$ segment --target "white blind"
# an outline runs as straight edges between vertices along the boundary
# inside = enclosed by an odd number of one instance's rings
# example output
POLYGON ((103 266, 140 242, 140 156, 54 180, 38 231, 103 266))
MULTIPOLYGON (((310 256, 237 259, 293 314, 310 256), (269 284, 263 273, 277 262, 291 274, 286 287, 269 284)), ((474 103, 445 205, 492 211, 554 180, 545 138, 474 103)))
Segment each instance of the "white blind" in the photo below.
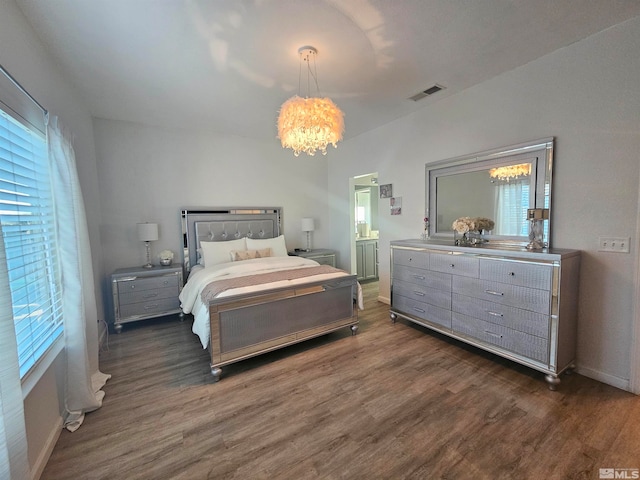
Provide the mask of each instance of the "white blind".
POLYGON ((63 331, 60 271, 57 254, 56 235, 46 142, 45 138, 35 130, 30 130, 0 109, 0 221, 4 243, 10 286, 14 321, 18 347, 20 375, 22 379, 63 331))

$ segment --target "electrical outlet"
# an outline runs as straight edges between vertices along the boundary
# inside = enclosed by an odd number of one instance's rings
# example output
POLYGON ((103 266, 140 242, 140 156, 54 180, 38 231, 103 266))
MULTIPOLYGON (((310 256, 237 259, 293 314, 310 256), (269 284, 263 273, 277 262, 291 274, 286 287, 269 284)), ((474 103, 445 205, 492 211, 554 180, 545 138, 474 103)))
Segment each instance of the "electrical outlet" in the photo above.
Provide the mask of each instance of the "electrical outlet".
POLYGON ((630 237, 599 237, 599 246, 598 251, 608 252, 623 253, 629 253, 630 251, 629 247, 630 241, 630 237))

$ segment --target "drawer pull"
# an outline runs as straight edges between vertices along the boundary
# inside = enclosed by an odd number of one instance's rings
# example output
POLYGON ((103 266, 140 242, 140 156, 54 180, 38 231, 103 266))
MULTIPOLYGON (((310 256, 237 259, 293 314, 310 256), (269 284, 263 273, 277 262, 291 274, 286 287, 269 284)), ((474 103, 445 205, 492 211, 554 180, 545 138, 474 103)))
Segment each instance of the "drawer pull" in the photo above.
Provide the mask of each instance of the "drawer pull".
POLYGON ((425 313, 425 310, 415 307, 413 307, 414 310, 420 313, 425 313))
POLYGON ((485 290, 485 293, 492 295, 499 296, 504 296, 504 294, 505 293, 496 291, 490 290, 485 290))
POLYGON ((153 298, 158 296, 158 293, 149 293, 145 295, 144 294, 143 298, 153 298))
POLYGON ((455 264, 450 264, 450 267, 453 268, 455 267, 455 264))
POLYGON ((503 314, 487 310, 486 312, 490 315, 492 316, 499 317, 504 317, 504 315, 503 314))
POLYGON ((419 275, 413 275, 414 278, 420 280, 425 280, 425 276, 419 275))
POLYGON ((486 330, 483 332, 485 333, 490 336, 492 336, 501 339, 503 338, 503 336, 486 330))
POLYGON ((508 275, 511 276, 515 276, 515 272, 508 272, 508 275))
POLYGON ((418 296, 425 296, 425 293, 417 291, 414 291, 414 294, 418 296))
POLYGON ((151 304, 149 305, 145 305, 144 308, 146 310, 153 309, 158 307, 158 304, 151 304))

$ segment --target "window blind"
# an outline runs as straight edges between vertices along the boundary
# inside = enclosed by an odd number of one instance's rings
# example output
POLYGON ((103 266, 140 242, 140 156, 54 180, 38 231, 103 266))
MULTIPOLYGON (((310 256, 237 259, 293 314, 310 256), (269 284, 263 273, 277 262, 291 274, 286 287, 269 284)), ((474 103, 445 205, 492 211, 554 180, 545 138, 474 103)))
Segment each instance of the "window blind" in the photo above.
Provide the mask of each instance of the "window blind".
POLYGON ((30 129, 4 111, 0 109, 0 223, 4 240, 18 350, 20 373, 22 379, 63 332, 61 286, 52 192, 50 181, 46 139, 37 129, 30 129))

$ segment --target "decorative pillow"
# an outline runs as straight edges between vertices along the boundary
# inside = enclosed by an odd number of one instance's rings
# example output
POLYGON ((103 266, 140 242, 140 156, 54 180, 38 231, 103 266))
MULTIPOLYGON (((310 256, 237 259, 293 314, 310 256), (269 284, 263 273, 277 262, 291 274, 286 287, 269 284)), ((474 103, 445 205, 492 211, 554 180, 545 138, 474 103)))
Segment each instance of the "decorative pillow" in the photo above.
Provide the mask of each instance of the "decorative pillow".
POLYGON ((206 268, 217 264, 230 262, 230 253, 233 249, 234 251, 247 250, 245 238, 240 238, 240 239, 216 242, 209 242, 201 241, 200 244, 202 251, 203 264, 206 268))
POLYGON ((254 249, 258 250, 266 248, 272 248, 271 256, 280 257, 284 257, 288 256, 288 254, 285 242, 284 235, 281 235, 275 238, 263 239, 258 239, 246 238, 247 249, 253 250, 254 249))
POLYGON ((231 261, 239 261, 258 258, 263 258, 271 256, 271 248, 265 248, 258 250, 246 250, 234 251, 236 250, 230 251, 231 261))

